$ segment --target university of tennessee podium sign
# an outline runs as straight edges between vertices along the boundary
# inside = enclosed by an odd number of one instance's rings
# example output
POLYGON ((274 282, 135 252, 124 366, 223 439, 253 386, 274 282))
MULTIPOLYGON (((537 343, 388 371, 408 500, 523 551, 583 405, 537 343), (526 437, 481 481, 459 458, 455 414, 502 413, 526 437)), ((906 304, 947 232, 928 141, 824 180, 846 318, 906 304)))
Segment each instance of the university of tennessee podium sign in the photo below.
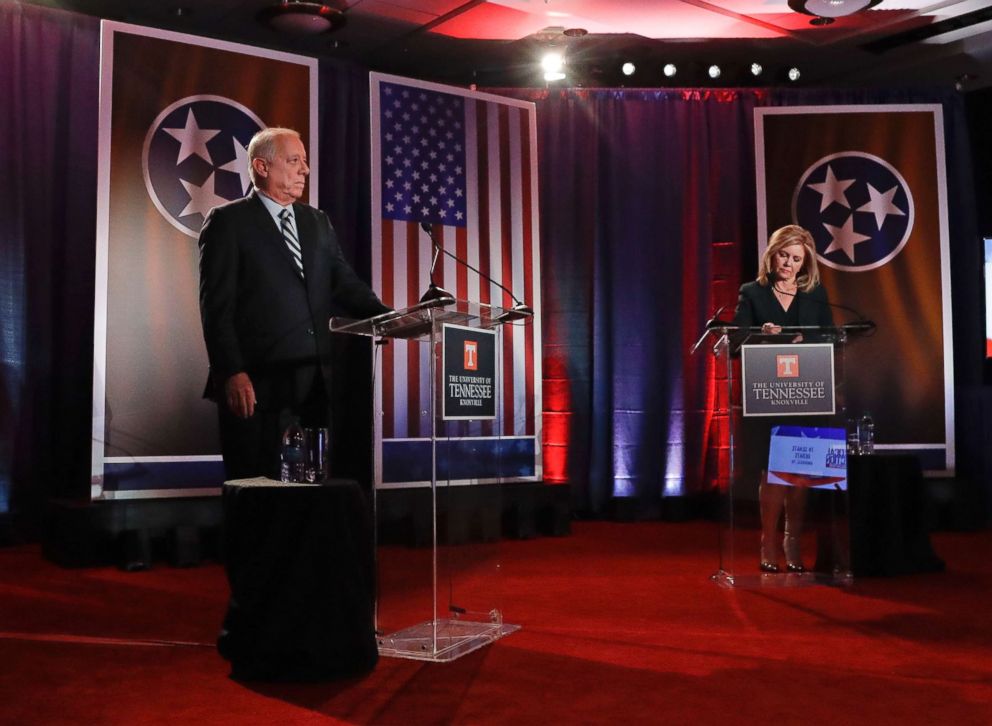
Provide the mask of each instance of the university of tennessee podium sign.
POLYGON ((445 324, 443 328, 443 362, 442 366, 443 420, 475 420, 494 419, 496 415, 496 331, 445 324))
POLYGON ((835 414, 834 346, 830 343, 776 345, 772 344, 742 345, 741 350, 743 416, 794 416, 835 414))

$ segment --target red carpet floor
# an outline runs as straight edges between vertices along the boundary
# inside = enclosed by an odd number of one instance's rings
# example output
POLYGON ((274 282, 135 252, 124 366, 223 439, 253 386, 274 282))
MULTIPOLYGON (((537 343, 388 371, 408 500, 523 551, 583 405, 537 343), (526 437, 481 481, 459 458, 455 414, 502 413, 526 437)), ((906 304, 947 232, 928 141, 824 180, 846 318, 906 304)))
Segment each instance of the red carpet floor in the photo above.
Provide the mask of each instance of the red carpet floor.
POLYGON ((936 552, 947 561, 947 573, 860 580, 850 587, 723 589, 707 580, 716 563, 714 524, 579 523, 570 537, 503 543, 504 616, 523 630, 446 666, 385 658, 367 678, 328 684, 242 684, 234 681, 212 645, 227 602, 226 582, 220 565, 126 573, 110 568, 65 571, 43 560, 37 547, 0 548, 0 724, 610 724, 614 723, 769 724, 991 724, 992 716, 992 532, 933 535, 936 552))

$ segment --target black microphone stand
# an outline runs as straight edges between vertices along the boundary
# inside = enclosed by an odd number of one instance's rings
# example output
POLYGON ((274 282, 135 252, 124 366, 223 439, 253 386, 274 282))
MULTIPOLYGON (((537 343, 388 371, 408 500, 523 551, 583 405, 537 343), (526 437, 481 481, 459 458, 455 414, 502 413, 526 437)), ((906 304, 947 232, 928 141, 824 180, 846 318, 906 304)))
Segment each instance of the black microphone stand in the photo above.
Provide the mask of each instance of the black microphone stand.
POLYGON ((454 301, 454 297, 447 291, 437 286, 434 281, 434 271, 439 253, 443 253, 460 264, 476 273, 508 294, 514 302, 513 306, 495 318, 494 322, 502 323, 529 318, 534 315, 533 309, 518 299, 511 290, 467 262, 442 247, 435 237, 430 224, 423 221, 420 226, 428 235, 433 245, 434 255, 430 270, 430 276, 431 282, 427 290, 421 298, 421 303, 436 300, 440 306, 454 301))
POLYGON ((433 256, 429 273, 430 283, 427 289, 420 299, 420 303, 433 303, 439 306, 451 304, 455 301, 454 296, 449 292, 436 284, 434 277, 434 273, 437 261, 442 248, 433 235, 430 224, 426 222, 422 222, 420 226, 427 234, 432 243, 433 251, 433 256))

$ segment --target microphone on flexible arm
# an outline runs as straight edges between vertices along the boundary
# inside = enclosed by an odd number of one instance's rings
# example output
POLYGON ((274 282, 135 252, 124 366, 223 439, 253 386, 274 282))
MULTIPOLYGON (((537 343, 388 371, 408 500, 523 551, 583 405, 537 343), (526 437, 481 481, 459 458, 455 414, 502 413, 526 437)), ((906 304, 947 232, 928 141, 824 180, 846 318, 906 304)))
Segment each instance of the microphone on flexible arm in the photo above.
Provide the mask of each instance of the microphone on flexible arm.
POLYGON ((510 289, 454 254, 442 247, 435 237, 431 225, 427 222, 421 222, 421 228, 428 234, 434 249, 434 257, 431 264, 430 273, 431 282, 428 290, 421 299, 421 303, 439 297, 430 297, 435 294, 454 300, 453 296, 442 288, 437 287, 434 282, 433 273, 439 253, 443 253, 460 264, 476 273, 508 294, 514 302, 513 307, 505 311, 493 320, 500 323, 529 318, 534 315, 533 309, 518 299, 510 289))
POLYGON ((689 354, 693 355, 714 328, 718 328, 731 325, 729 322, 721 320, 719 316, 727 309, 728 305, 722 305, 713 315, 711 318, 704 323, 702 335, 689 350, 689 354))
POLYGON ((704 329, 709 330, 715 327, 721 327, 731 324, 726 321, 721 320, 719 316, 725 311, 728 306, 723 304, 704 325, 704 329))
POLYGON ((434 273, 441 247, 433 235, 430 224, 426 222, 422 222, 420 226, 427 234, 433 246, 433 255, 429 273, 430 284, 425 292, 420 299, 420 303, 431 302, 436 302, 439 304, 447 304, 454 301, 454 296, 446 290, 435 284, 434 273))
MULTIPOLYGON (((876 323, 865 316, 854 308, 828 301, 817 300, 809 298, 810 301, 820 305, 836 308, 852 314, 857 318, 854 321, 838 326, 849 332, 868 335, 874 332, 877 327, 876 323)), ((797 297, 797 293, 791 293, 781 290, 776 291, 787 296, 797 297)))

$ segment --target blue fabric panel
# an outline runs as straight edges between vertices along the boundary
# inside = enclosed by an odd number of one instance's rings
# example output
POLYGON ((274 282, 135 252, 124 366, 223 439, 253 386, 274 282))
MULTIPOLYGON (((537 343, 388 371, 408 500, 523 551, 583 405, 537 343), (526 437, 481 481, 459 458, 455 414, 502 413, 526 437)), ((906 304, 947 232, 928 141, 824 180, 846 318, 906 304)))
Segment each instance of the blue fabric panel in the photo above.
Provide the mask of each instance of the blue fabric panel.
MULTIPOLYGON (((437 442, 438 480, 484 479, 534 476, 535 439, 531 438, 494 439, 463 439, 437 442)), ((429 440, 398 441, 387 440, 383 442, 383 483, 393 483, 427 481, 431 479, 431 445, 429 440)))

